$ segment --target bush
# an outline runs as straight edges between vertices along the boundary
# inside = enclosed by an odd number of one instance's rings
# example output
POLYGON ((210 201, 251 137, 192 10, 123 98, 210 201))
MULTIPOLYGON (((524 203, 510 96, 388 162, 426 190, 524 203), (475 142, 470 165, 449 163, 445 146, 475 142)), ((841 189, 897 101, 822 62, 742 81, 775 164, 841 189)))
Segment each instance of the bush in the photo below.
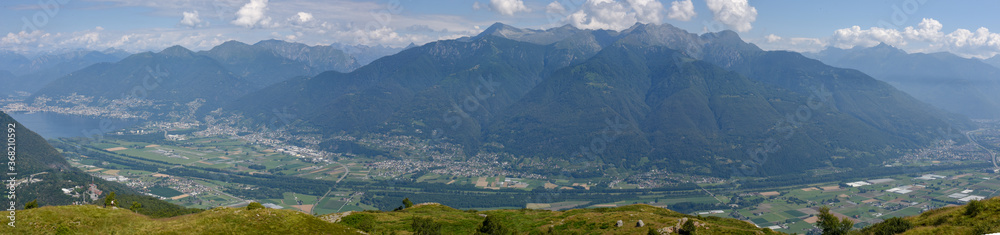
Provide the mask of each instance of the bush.
POLYGON ((912 228, 913 226, 912 222, 898 217, 894 217, 886 220, 882 222, 872 225, 863 229, 862 234, 883 235, 889 235, 902 233, 912 228))
POLYGON ((246 209, 248 210, 261 209, 265 208, 261 203, 257 202, 251 202, 251 203, 247 205, 246 209))

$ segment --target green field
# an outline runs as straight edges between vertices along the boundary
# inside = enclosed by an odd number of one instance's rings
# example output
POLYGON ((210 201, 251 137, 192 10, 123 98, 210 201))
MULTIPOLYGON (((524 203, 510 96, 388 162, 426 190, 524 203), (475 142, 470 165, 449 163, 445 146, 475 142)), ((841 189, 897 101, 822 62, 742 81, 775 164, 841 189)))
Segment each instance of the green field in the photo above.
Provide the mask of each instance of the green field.
POLYGON ((150 193, 164 197, 170 198, 171 197, 182 195, 183 193, 179 191, 170 188, 164 187, 153 187, 149 189, 150 193))

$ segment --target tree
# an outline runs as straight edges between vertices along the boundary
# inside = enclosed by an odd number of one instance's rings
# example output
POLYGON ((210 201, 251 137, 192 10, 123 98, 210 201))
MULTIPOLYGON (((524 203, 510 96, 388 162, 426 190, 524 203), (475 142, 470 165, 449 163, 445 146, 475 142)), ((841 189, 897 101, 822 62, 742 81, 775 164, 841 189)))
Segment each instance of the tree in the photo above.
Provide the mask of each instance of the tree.
POLYGON ((115 192, 110 192, 107 197, 106 195, 104 206, 106 209, 109 205, 113 207, 115 206, 115 192))
POLYGON ((853 226, 853 222, 847 218, 839 219, 831 213, 829 207, 824 206, 820 210, 819 220, 817 222, 817 226, 821 228, 823 232, 821 233, 824 235, 844 235, 848 234, 853 226))
POLYGON ((904 232, 912 228, 913 226, 912 222, 902 218, 897 217, 893 217, 884 221, 870 226, 863 229, 861 233, 863 234, 882 235, 886 235, 899 234, 904 232))
POLYGON ((694 234, 697 229, 697 227, 691 219, 688 219, 683 225, 682 223, 681 230, 677 233, 687 235, 694 234))
POLYGON ((142 207, 141 203, 137 202, 133 202, 130 208, 129 209, 134 212, 139 212, 139 211, 142 207))
POLYGON ((24 209, 30 209, 37 208, 38 206, 37 199, 34 200, 25 204, 24 209))
POLYGON ((513 234, 508 228, 504 227, 501 223, 500 219, 495 216, 487 216, 483 222, 477 229, 476 235, 504 235, 513 234))
POLYGON ((412 200, 411 202, 408 198, 404 198, 404 200, 402 202, 404 206, 404 208, 409 208, 413 206, 412 200))
POLYGON ((965 215, 972 217, 976 217, 979 213, 985 209, 985 207, 984 203, 978 200, 972 200, 966 205, 965 209, 964 214, 965 215))
POLYGON ((251 202, 251 203, 247 205, 246 209, 248 210, 261 209, 265 208, 261 203, 257 202, 251 202))

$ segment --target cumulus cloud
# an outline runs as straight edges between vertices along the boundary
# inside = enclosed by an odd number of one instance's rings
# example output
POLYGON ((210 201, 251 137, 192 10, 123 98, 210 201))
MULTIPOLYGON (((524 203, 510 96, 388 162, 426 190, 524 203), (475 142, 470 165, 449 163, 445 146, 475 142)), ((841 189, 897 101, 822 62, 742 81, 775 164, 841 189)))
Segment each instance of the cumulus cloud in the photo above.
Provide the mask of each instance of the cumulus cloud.
POLYGON ((661 22, 661 16, 664 9, 664 5, 657 0, 626 0, 628 4, 636 14, 637 21, 642 22, 652 22, 657 23, 661 22))
POLYGON ((694 10, 694 6, 691 0, 683 0, 677 1, 672 2, 667 14, 667 17, 671 19, 683 21, 688 21, 697 15, 694 10))
POLYGON ((964 57, 988 58, 1000 54, 1000 34, 990 32, 987 28, 981 27, 974 31, 960 28, 950 33, 942 32, 943 24, 936 20, 925 17, 918 25, 905 27, 901 30, 873 27, 866 29, 856 26, 836 30, 829 38, 785 38, 772 34, 756 42, 761 48, 769 50, 790 50, 802 52, 808 51, 813 52, 821 50, 828 46, 846 49, 857 47, 871 47, 883 43, 902 49, 911 53, 920 52, 949 52, 964 57))
POLYGON ((524 5, 523 0, 490 0, 490 7, 499 14, 511 16, 518 12, 527 12, 531 10, 524 5))
POLYGON ((565 8, 562 4, 557 1, 552 2, 546 6, 546 12, 552 14, 563 14, 567 13, 565 8))
POLYGON ((765 37, 766 41, 770 43, 776 42, 781 40, 783 38, 774 34, 770 34, 766 36, 765 37))
POLYGON ((740 32, 744 32, 749 31, 752 27, 752 23, 756 20, 757 12, 756 8, 748 4, 747 0, 706 0, 706 5, 713 13, 713 19, 725 25, 731 29, 740 32))
POLYGON ((198 11, 188 12, 186 11, 181 13, 183 16, 180 22, 180 24, 185 26, 192 27, 197 27, 202 26, 202 21, 199 17, 198 11))
POLYGON ((310 13, 302 12, 298 12, 297 15, 297 20, 301 23, 305 23, 313 20, 314 18, 312 14, 310 13))
POLYGON ((252 0, 240 8, 236 13, 236 19, 231 22, 232 24, 249 28, 260 26, 268 26, 270 23, 270 18, 265 15, 267 8, 268 0, 252 0))
POLYGON ((576 11, 566 16, 564 22, 583 29, 604 29, 621 30, 629 28, 637 22, 646 23, 660 23, 662 14, 665 10, 662 4, 657 1, 647 0, 628 0, 624 1, 608 0, 588 0, 576 11))
POLYGON ((473 10, 480 10, 482 7, 478 1, 477 1, 475 2, 474 2, 472 6, 473 10))

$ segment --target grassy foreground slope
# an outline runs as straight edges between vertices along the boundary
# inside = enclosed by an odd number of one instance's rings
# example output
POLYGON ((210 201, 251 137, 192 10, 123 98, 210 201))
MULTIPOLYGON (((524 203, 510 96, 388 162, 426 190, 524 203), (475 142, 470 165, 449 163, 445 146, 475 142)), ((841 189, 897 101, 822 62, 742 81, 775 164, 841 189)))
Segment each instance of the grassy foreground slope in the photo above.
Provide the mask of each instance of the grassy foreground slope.
POLYGON ((949 207, 928 211, 916 216, 905 218, 914 226, 901 234, 977 234, 1000 233, 1000 197, 994 197, 994 198, 977 202, 975 201, 963 206, 955 207, 949 207))
POLYGON ((778 234, 770 230, 758 228, 747 222, 727 218, 711 217, 697 217, 647 205, 635 205, 612 208, 588 209, 577 209, 565 211, 531 210, 527 209, 513 210, 463 211, 436 204, 425 204, 393 212, 373 212, 369 211, 334 214, 321 216, 324 220, 333 221, 374 234, 390 233, 405 234, 413 233, 412 225, 415 218, 422 219, 428 218, 439 224, 441 234, 475 234, 477 229, 484 221, 484 216, 495 217, 506 230, 515 234, 648 234, 650 227, 660 233, 665 234, 674 227, 680 227, 678 222, 683 218, 694 221, 697 226, 696 234, 778 234), (640 219, 644 222, 644 227, 635 226, 640 219), (624 221, 622 227, 615 226, 618 220, 624 221))
POLYGON ((81 206, 53 206, 17 211, 15 228, 6 225, 11 221, 6 216, 1 219, 3 223, 0 234, 361 234, 354 230, 338 224, 325 222, 313 216, 296 211, 272 209, 218 208, 193 214, 163 219, 155 219, 121 208, 113 209, 87 205, 81 206))

